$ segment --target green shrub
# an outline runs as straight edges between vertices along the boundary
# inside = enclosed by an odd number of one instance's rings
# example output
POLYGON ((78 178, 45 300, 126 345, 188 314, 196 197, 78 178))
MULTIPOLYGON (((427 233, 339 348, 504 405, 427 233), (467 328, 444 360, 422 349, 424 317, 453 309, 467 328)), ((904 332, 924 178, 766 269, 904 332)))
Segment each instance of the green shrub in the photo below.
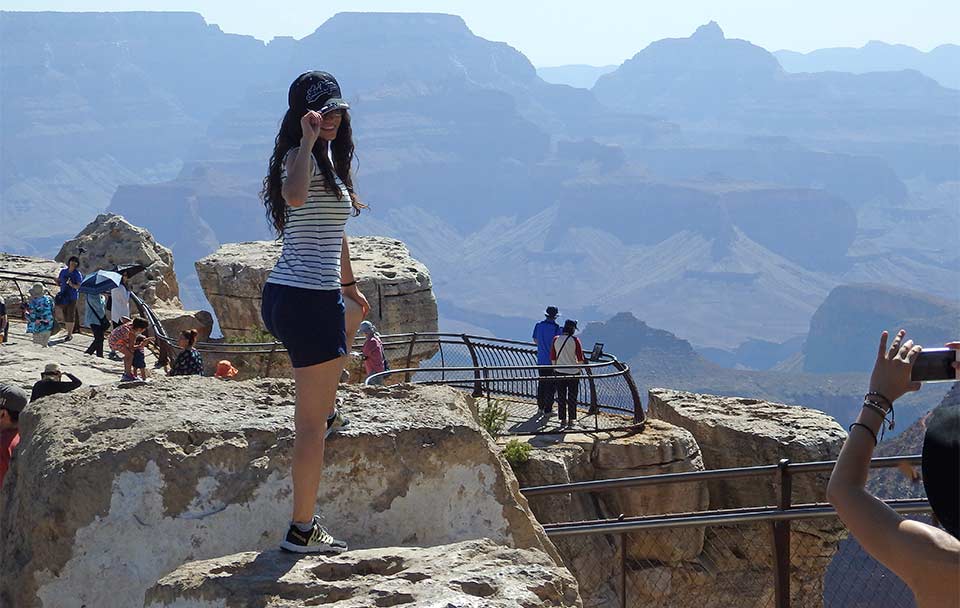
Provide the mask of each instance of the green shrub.
POLYGON ((490 435, 495 436, 499 435, 503 430, 507 421, 507 412, 505 407, 497 400, 488 399, 485 405, 479 412, 479 421, 481 425, 490 435))
POLYGON ((227 337, 225 341, 228 343, 241 344, 249 343, 253 344, 268 343, 272 343, 276 340, 273 335, 267 331, 262 329, 257 328, 252 330, 247 331, 240 335, 227 337))
POLYGON ((526 463, 529 459, 532 448, 528 443, 522 442, 516 439, 511 439, 505 446, 503 450, 503 455, 512 468, 516 469, 520 465, 526 463))

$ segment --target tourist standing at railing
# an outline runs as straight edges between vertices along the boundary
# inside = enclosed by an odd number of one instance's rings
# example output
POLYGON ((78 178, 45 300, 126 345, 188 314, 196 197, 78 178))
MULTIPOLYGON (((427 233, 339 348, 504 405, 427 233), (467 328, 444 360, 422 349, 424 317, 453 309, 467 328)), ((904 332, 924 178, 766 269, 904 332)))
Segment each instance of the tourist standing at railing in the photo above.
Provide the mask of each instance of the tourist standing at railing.
MULTIPOLYGON (((581 370, 574 367, 558 367, 555 371, 559 419, 561 428, 573 426, 577 416, 577 408, 581 370)), ((571 366, 582 365, 585 361, 581 341, 574 335, 577 329, 577 320, 567 319, 564 324, 562 334, 553 339, 550 356, 552 364, 558 366, 571 366)))
POLYGON ((33 342, 44 347, 48 346, 51 333, 54 326, 54 299, 48 295, 40 283, 35 283, 29 291, 30 299, 27 304, 25 315, 27 323, 26 332, 33 335, 33 342))
POLYGON ((351 168, 354 152, 349 106, 342 98, 338 82, 327 72, 314 71, 301 74, 289 88, 287 109, 278 134, 261 195, 274 229, 283 240, 281 255, 263 287, 261 313, 266 328, 284 345, 292 363, 296 388, 295 437, 292 468, 293 486, 292 519, 281 547, 298 553, 343 552, 347 544, 331 536, 315 514, 318 488, 321 480, 326 436, 346 423, 335 404, 338 385, 348 354, 346 337, 355 335, 370 306, 358 288, 352 269, 349 246, 344 230, 347 219, 365 207, 354 194, 351 168))
POLYGON ((64 341, 71 341, 77 314, 77 303, 79 295, 78 290, 83 279, 83 275, 78 269, 81 260, 76 256, 70 256, 67 268, 61 269, 57 278, 60 290, 55 299, 56 306, 61 312, 66 330, 64 341))
MULTIPOLYGON (((363 321, 360 325, 359 329, 365 336, 365 341, 362 348, 362 356, 367 377, 385 371, 386 367, 386 359, 381 338, 374 325, 368 321, 363 321)), ((383 376, 373 380, 370 384, 375 385, 379 385, 383 383, 383 376)))
MULTIPOLYGON (((548 366, 552 365, 551 350, 554 338, 562 332, 556 320, 559 314, 557 306, 547 306, 545 313, 545 319, 537 323, 534 328, 532 337, 537 346, 537 366, 548 366)), ((539 412, 549 417, 552 411, 556 386, 553 379, 554 370, 542 367, 537 370, 540 377, 537 388, 537 403, 539 412)))
MULTIPOLYGON (((938 408, 929 418, 922 451, 922 479, 933 513, 944 529, 902 517, 865 489, 871 459, 881 428, 894 415, 893 402, 905 393, 919 389, 921 384, 911 381, 912 368, 922 349, 911 340, 904 340, 905 332, 900 330, 887 350, 888 332, 883 332, 868 392, 857 420, 852 424, 828 484, 827 497, 848 529, 867 552, 899 576, 913 590, 918 607, 960 607, 960 465, 960 406, 950 405, 938 408)), ((960 349, 960 342, 948 344, 951 348, 960 349)))

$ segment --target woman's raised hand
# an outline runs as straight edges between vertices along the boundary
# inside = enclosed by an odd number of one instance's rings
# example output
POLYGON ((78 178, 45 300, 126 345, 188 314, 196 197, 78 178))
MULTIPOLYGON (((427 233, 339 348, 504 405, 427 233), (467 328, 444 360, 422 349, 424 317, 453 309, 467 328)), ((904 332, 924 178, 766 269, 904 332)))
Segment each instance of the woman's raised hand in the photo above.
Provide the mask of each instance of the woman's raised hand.
POLYGON ((900 330, 893 339, 889 349, 887 348, 888 332, 884 331, 881 336, 876 362, 870 380, 870 391, 879 393, 892 402, 907 392, 919 390, 921 386, 920 382, 911 381, 911 373, 914 362, 922 350, 922 346, 914 345, 912 340, 904 340, 906 334, 905 330, 900 330))
POLYGON ((308 143, 312 145, 319 137, 322 118, 320 114, 312 110, 308 110, 301 119, 300 123, 302 130, 303 138, 308 140, 308 143))

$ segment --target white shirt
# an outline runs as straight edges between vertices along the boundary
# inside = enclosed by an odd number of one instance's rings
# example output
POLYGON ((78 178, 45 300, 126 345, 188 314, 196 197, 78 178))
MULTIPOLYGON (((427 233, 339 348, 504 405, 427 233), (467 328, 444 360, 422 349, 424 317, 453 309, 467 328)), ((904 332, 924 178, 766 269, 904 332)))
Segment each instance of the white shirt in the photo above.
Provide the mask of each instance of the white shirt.
POLYGON ((111 310, 110 317, 112 322, 119 323, 121 318, 125 316, 130 317, 129 296, 129 290, 122 285, 111 290, 111 310))

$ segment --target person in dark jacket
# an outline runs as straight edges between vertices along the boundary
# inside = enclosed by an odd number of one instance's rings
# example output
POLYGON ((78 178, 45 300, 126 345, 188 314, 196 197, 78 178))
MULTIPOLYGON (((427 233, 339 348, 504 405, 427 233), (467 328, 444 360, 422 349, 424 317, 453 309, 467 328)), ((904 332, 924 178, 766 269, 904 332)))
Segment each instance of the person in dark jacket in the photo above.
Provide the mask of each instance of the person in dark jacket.
POLYGON ((80 387, 82 383, 77 377, 68 372, 62 372, 58 363, 51 363, 46 365, 41 375, 41 380, 33 385, 30 400, 32 402, 49 395, 70 392, 80 387), (61 379, 64 374, 68 377, 70 381, 65 382, 61 379))
MULTIPOLYGON (((556 320, 559 314, 558 308, 554 306, 547 306, 545 313, 546 318, 535 325, 532 337, 537 346, 537 366, 551 366, 551 350, 554 338, 561 333, 561 329, 556 320)), ((554 369, 541 367, 538 371, 541 378, 538 382, 537 393, 538 412, 551 416, 556 387, 553 379, 554 369)))
POLYGON ((190 329, 182 332, 179 338, 178 345, 182 350, 168 371, 168 376, 178 376, 199 375, 203 375, 203 363, 201 355, 195 346, 198 335, 197 329, 190 329))

